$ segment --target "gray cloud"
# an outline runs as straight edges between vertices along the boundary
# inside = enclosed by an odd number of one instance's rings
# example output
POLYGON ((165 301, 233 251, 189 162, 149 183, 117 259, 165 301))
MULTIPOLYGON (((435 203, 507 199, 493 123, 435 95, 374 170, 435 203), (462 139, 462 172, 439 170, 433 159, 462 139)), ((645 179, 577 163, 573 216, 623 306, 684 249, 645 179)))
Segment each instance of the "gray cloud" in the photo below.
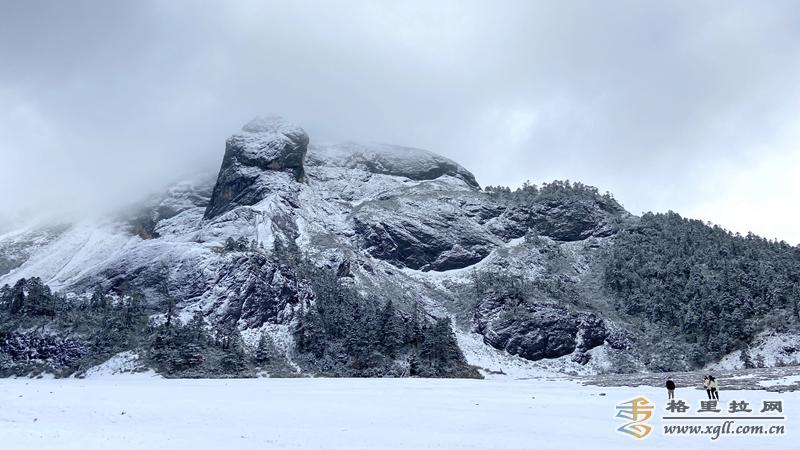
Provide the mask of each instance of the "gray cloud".
POLYGON ((303 125, 314 139, 373 140, 427 148, 453 158, 475 173, 481 184, 516 184, 570 178, 610 190, 633 212, 671 209, 743 232, 753 230, 768 237, 800 243, 800 216, 791 206, 798 196, 800 87, 800 8, 796 2, 382 2, 165 2, 52 2, 4 4, 0 20, 0 187, 4 193, 0 211, 43 207, 107 208, 184 174, 219 165, 225 138, 253 115, 276 112, 303 125))

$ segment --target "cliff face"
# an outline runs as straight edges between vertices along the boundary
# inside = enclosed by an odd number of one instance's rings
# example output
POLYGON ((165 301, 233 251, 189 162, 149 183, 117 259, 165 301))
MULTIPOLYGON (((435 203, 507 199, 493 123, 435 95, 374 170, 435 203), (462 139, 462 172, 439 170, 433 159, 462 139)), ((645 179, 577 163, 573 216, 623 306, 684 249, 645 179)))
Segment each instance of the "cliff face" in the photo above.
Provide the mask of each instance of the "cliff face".
POLYGON ((309 139, 304 130, 275 117, 257 118, 243 126, 241 133, 234 135, 227 140, 222 165, 212 195, 203 217, 209 219, 240 206, 249 206, 258 203, 272 191, 270 180, 272 172, 285 172, 290 174, 298 181, 302 180, 304 172, 303 165, 309 139))
MULTIPOLYGON (((0 286, 35 277, 80 303, 99 290, 119 299, 132 293, 142 296, 153 321, 173 306, 184 322, 199 313, 210 330, 239 330, 248 340, 246 348, 253 350, 260 335, 268 335, 283 358, 300 361, 300 370, 347 374, 341 367, 371 367, 390 368, 392 374, 410 374, 419 344, 414 337, 401 337, 397 349, 383 349, 385 361, 379 364, 354 357, 352 349, 338 350, 339 338, 348 349, 347 330, 329 331, 337 343, 326 346, 319 355, 298 348, 296 329, 323 300, 371 305, 364 312, 357 308, 346 313, 369 316, 391 300, 405 335, 418 317, 430 324, 432 334, 438 319, 453 318, 456 337, 469 362, 497 370, 517 365, 575 372, 643 370, 653 361, 640 318, 620 310, 618 296, 624 292, 609 285, 606 269, 619 234, 638 228, 641 220, 625 211, 613 198, 581 184, 558 183, 514 192, 494 189, 481 190, 473 175, 457 163, 427 151, 376 144, 314 144, 301 128, 277 118, 254 119, 228 140, 216 182, 206 177, 183 181, 127 216, 55 227, 25 226, 0 236, 0 286), (332 273, 336 283, 320 284, 314 274, 332 273), (346 363, 337 359, 336 350, 349 357, 346 363)), ((446 373, 464 373, 458 358, 448 362, 446 373)), ((377 314, 373 326, 391 334, 377 314)), ((14 342, 29 342, 35 337, 19 335, 14 342)))

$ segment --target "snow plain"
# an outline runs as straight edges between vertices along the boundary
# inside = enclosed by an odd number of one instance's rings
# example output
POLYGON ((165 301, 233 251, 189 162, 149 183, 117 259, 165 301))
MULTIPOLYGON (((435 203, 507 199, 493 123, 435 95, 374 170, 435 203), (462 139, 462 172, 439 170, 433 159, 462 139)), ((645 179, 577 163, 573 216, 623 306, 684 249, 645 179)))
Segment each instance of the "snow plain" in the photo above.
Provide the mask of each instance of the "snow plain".
MULTIPOLYGON (((680 448, 684 450, 720 445, 730 448, 798 449, 796 433, 800 426, 796 405, 800 405, 800 392, 778 394, 761 391, 722 391, 722 400, 743 399, 760 404, 761 400, 783 400, 787 434, 779 437, 755 436, 722 436, 715 442, 701 436, 663 437, 660 417, 665 403, 665 391, 651 387, 606 387, 582 386, 577 380, 546 380, 318 379, 165 380, 148 374, 108 376, 90 379, 0 379, 0 448, 8 450, 58 449, 67 450, 191 449, 195 450, 292 448, 327 449, 448 449, 557 449, 680 448), (615 405, 643 394, 656 403, 654 431, 648 438, 640 441, 614 430, 624 422, 615 417, 615 405)), ((706 392, 679 388, 678 396, 697 406, 706 392)))

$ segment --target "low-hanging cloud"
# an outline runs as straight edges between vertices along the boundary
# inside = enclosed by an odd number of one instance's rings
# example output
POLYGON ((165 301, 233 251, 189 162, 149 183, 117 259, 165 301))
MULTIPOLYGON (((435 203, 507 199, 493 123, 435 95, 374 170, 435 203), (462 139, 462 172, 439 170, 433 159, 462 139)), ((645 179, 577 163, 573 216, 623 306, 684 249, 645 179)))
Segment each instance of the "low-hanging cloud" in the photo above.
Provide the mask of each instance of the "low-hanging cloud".
POLYGON ((0 163, 1 213, 64 206, 89 210, 103 209, 134 199, 167 182, 198 170, 216 169, 222 156, 224 139, 254 115, 276 112, 306 127, 313 140, 346 139, 387 142, 430 149, 464 164, 483 185, 517 185, 526 180, 578 179, 612 192, 633 212, 673 210, 743 232, 751 230, 768 237, 800 243, 800 215, 792 204, 800 194, 800 128, 800 6, 795 2, 514 2, 324 2, 200 1, 84 2, 39 1, 4 4, 0 17, 0 163))

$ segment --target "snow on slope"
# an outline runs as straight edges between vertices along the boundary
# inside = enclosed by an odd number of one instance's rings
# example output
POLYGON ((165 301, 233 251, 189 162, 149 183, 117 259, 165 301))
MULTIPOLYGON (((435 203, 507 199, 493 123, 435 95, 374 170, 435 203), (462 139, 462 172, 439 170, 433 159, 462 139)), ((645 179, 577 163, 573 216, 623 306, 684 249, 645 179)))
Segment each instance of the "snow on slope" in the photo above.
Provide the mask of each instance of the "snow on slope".
POLYGON ((52 288, 56 290, 68 287, 85 274, 96 270, 105 261, 113 260, 123 255, 126 249, 142 239, 132 236, 117 225, 83 222, 72 227, 58 239, 37 249, 23 265, 0 278, 0 285, 12 284, 21 278, 39 277, 52 288))
POLYGON ((152 370, 146 370, 140 361, 139 355, 132 351, 126 351, 115 355, 107 361, 86 371, 83 378, 97 379, 112 376, 121 376, 156 377, 161 377, 152 370))
MULTIPOLYGON (((800 365, 800 335, 789 333, 780 333, 770 331, 763 332, 756 336, 751 345, 749 351, 750 357, 754 363, 758 363, 762 357, 765 367, 774 367, 784 365, 800 365)), ((732 370, 744 368, 744 363, 741 358, 741 351, 736 351, 724 357, 718 362, 707 367, 710 370, 732 370)))
POLYGON ((5 275, 25 262, 38 250, 59 238, 67 229, 69 225, 52 225, 55 221, 47 223, 37 222, 11 228, 7 224, 0 235, 0 276, 5 275))
POLYGON ((483 336, 477 333, 458 331, 456 333, 459 346, 464 354, 469 364, 477 366, 484 377, 491 379, 522 379, 542 377, 548 377, 558 379, 566 379, 571 377, 601 373, 609 369, 610 365, 607 359, 605 346, 595 347, 588 352, 591 356, 589 363, 582 365, 572 361, 572 355, 567 355, 559 358, 531 361, 495 348, 483 343, 483 336))
POLYGON ((474 176, 467 170, 452 160, 426 150, 379 143, 367 143, 345 142, 343 143, 316 143, 309 146, 309 165, 322 164, 331 167, 339 167, 363 170, 370 173, 400 176, 415 180, 431 180, 446 174, 454 177, 459 178, 471 186, 477 186, 474 176))

